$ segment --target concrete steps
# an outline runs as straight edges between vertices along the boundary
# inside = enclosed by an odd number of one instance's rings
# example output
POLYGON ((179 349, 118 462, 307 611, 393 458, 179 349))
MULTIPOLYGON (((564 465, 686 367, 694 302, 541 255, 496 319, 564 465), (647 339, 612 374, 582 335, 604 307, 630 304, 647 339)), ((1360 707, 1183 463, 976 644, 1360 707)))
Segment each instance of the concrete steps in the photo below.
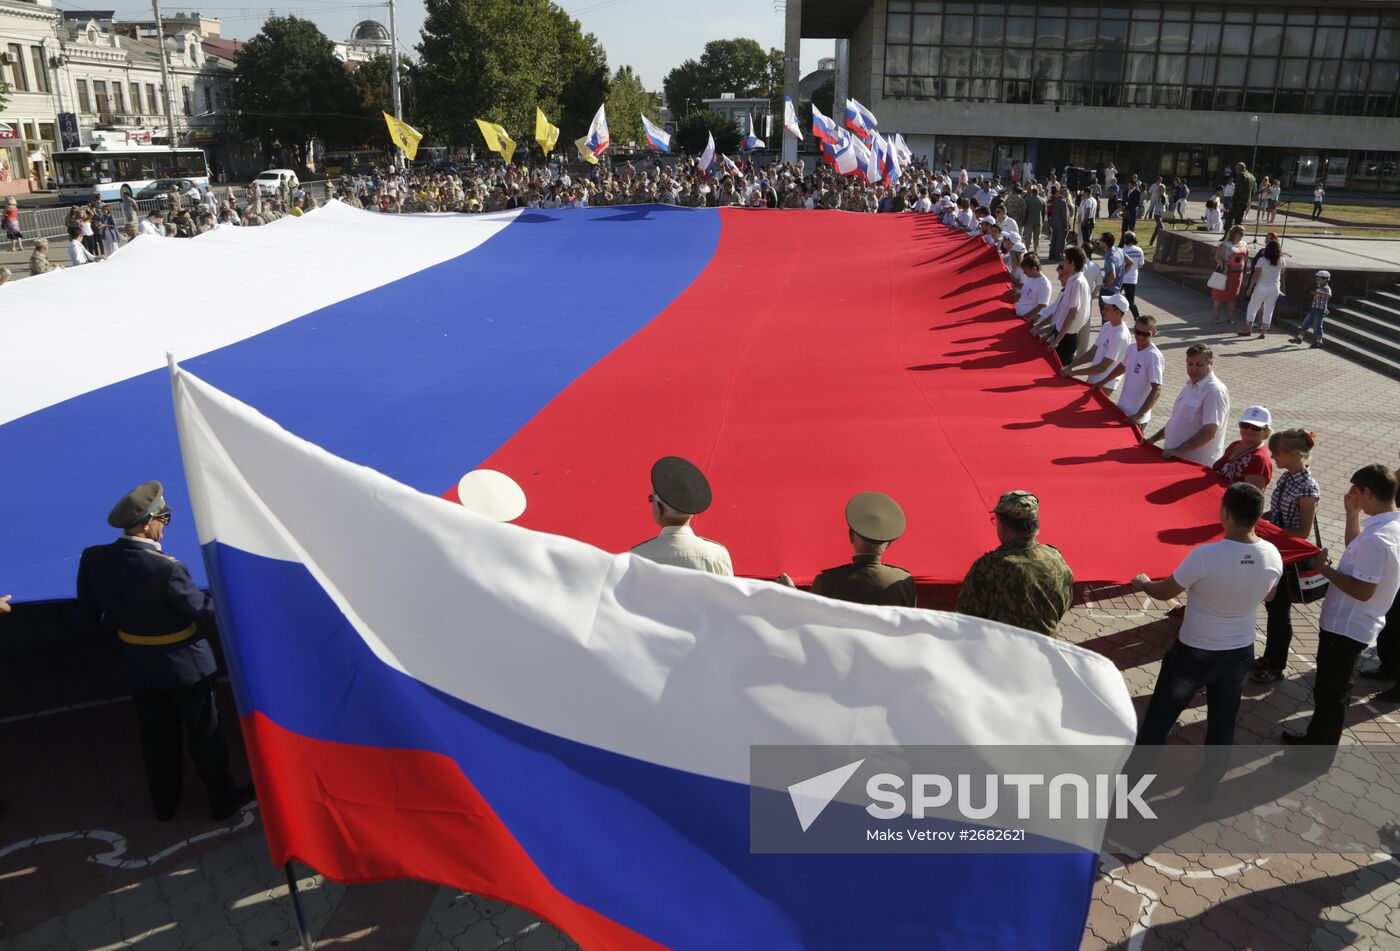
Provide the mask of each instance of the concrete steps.
MULTIPOLYGON (((1324 348, 1396 379, 1400 379, 1400 285, 1393 285, 1334 306, 1326 319, 1324 348)), ((1277 321, 1293 333, 1300 324, 1303 314, 1296 318, 1277 321)))

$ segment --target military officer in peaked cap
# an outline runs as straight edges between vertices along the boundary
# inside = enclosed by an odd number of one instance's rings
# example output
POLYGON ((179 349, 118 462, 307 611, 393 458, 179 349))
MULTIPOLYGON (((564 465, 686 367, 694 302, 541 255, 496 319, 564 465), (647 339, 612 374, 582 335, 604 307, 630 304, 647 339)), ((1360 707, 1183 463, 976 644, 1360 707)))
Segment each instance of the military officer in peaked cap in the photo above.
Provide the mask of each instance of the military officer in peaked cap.
POLYGON ((668 456, 656 461, 651 470, 652 491, 648 497, 653 521, 662 529, 657 536, 632 548, 632 553, 658 563, 701 570, 724 576, 733 576, 732 560, 726 548, 719 543, 697 535, 690 526, 691 519, 707 510, 712 503, 712 490, 704 474, 692 462, 676 456, 668 456))
POLYGON ((1056 635, 1058 623, 1072 604, 1073 573, 1057 548, 1039 542, 1039 499, 1024 489, 1003 493, 993 511, 1000 546, 975 560, 963 582, 955 609, 960 613, 1001 622, 1052 636, 1056 635))
POLYGON ((854 555, 850 563, 825 570, 815 578, 810 590, 814 593, 856 603, 893 606, 915 606, 917 591, 912 575, 905 569, 882 563, 882 557, 891 543, 901 537, 906 527, 906 517, 895 500, 886 494, 877 492, 861 492, 851 498, 846 507, 846 519, 854 555))
POLYGON ((161 539, 172 514, 164 499, 162 484, 153 480, 137 487, 119 501, 108 516, 108 523, 124 533, 112 543, 87 548, 81 555, 77 582, 79 609, 85 622, 115 630, 120 643, 120 667, 135 702, 150 794, 158 820, 171 819, 180 800, 183 771, 182 746, 186 747, 208 792, 210 817, 220 822, 251 800, 251 787, 237 787, 230 773, 228 746, 220 725, 212 684, 217 668, 212 648, 199 631, 199 621, 212 619, 212 600, 196 586, 185 564, 161 551, 161 539))

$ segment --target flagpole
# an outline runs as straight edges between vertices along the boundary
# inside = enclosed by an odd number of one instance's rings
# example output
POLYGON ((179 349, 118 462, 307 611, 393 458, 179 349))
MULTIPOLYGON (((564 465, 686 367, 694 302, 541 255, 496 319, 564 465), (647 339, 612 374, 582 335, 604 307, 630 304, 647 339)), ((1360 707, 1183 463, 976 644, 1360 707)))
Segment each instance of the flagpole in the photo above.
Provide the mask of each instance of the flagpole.
MULTIPOLYGON (((393 108, 395 117, 399 122, 403 120, 399 71, 399 56, 396 25, 396 9, 395 0, 389 0, 390 37, 391 43, 391 84, 393 108)), ((401 170, 404 166, 404 153, 401 146, 396 146, 397 156, 396 166, 401 170)))
POLYGON ((302 951, 314 951, 312 939, 309 934, 303 909, 300 902, 297 882, 290 860, 284 866, 289 889, 289 894, 294 909, 296 924, 301 945, 302 951))

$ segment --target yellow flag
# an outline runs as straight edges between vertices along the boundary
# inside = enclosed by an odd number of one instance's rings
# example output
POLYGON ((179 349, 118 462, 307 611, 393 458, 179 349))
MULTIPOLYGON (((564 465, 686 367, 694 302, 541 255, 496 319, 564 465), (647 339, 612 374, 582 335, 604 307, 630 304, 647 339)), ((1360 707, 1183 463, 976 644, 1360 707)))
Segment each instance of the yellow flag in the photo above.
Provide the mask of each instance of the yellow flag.
POLYGON ((384 116, 391 140, 402 149, 409 160, 413 160, 416 156, 418 146, 423 137, 421 133, 402 121, 386 112, 384 116))
POLYGON ((598 159, 587 146, 587 135, 574 141, 580 153, 581 158, 591 164, 598 165, 598 159))
POLYGON ((506 131, 501 125, 487 122, 478 118, 476 121, 486 142, 488 149, 498 152, 509 163, 516 147, 516 142, 510 138, 506 131))
POLYGON ((559 138, 560 132, 559 128, 549 123, 543 111, 537 106, 535 137, 546 155, 552 152, 559 138))

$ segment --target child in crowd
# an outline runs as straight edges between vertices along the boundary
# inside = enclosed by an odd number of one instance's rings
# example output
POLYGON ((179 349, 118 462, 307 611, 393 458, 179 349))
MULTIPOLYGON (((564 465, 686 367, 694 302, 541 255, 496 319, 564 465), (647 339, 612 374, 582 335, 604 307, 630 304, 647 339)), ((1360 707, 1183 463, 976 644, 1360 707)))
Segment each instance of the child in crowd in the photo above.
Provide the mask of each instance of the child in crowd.
POLYGON ((1315 276, 1316 283, 1311 307, 1296 335, 1289 340, 1293 343, 1302 343, 1304 335, 1311 331, 1314 336, 1309 348, 1317 348, 1322 345, 1324 320, 1330 308, 1330 299, 1332 295, 1329 282, 1331 274, 1325 270, 1318 270, 1315 276))

